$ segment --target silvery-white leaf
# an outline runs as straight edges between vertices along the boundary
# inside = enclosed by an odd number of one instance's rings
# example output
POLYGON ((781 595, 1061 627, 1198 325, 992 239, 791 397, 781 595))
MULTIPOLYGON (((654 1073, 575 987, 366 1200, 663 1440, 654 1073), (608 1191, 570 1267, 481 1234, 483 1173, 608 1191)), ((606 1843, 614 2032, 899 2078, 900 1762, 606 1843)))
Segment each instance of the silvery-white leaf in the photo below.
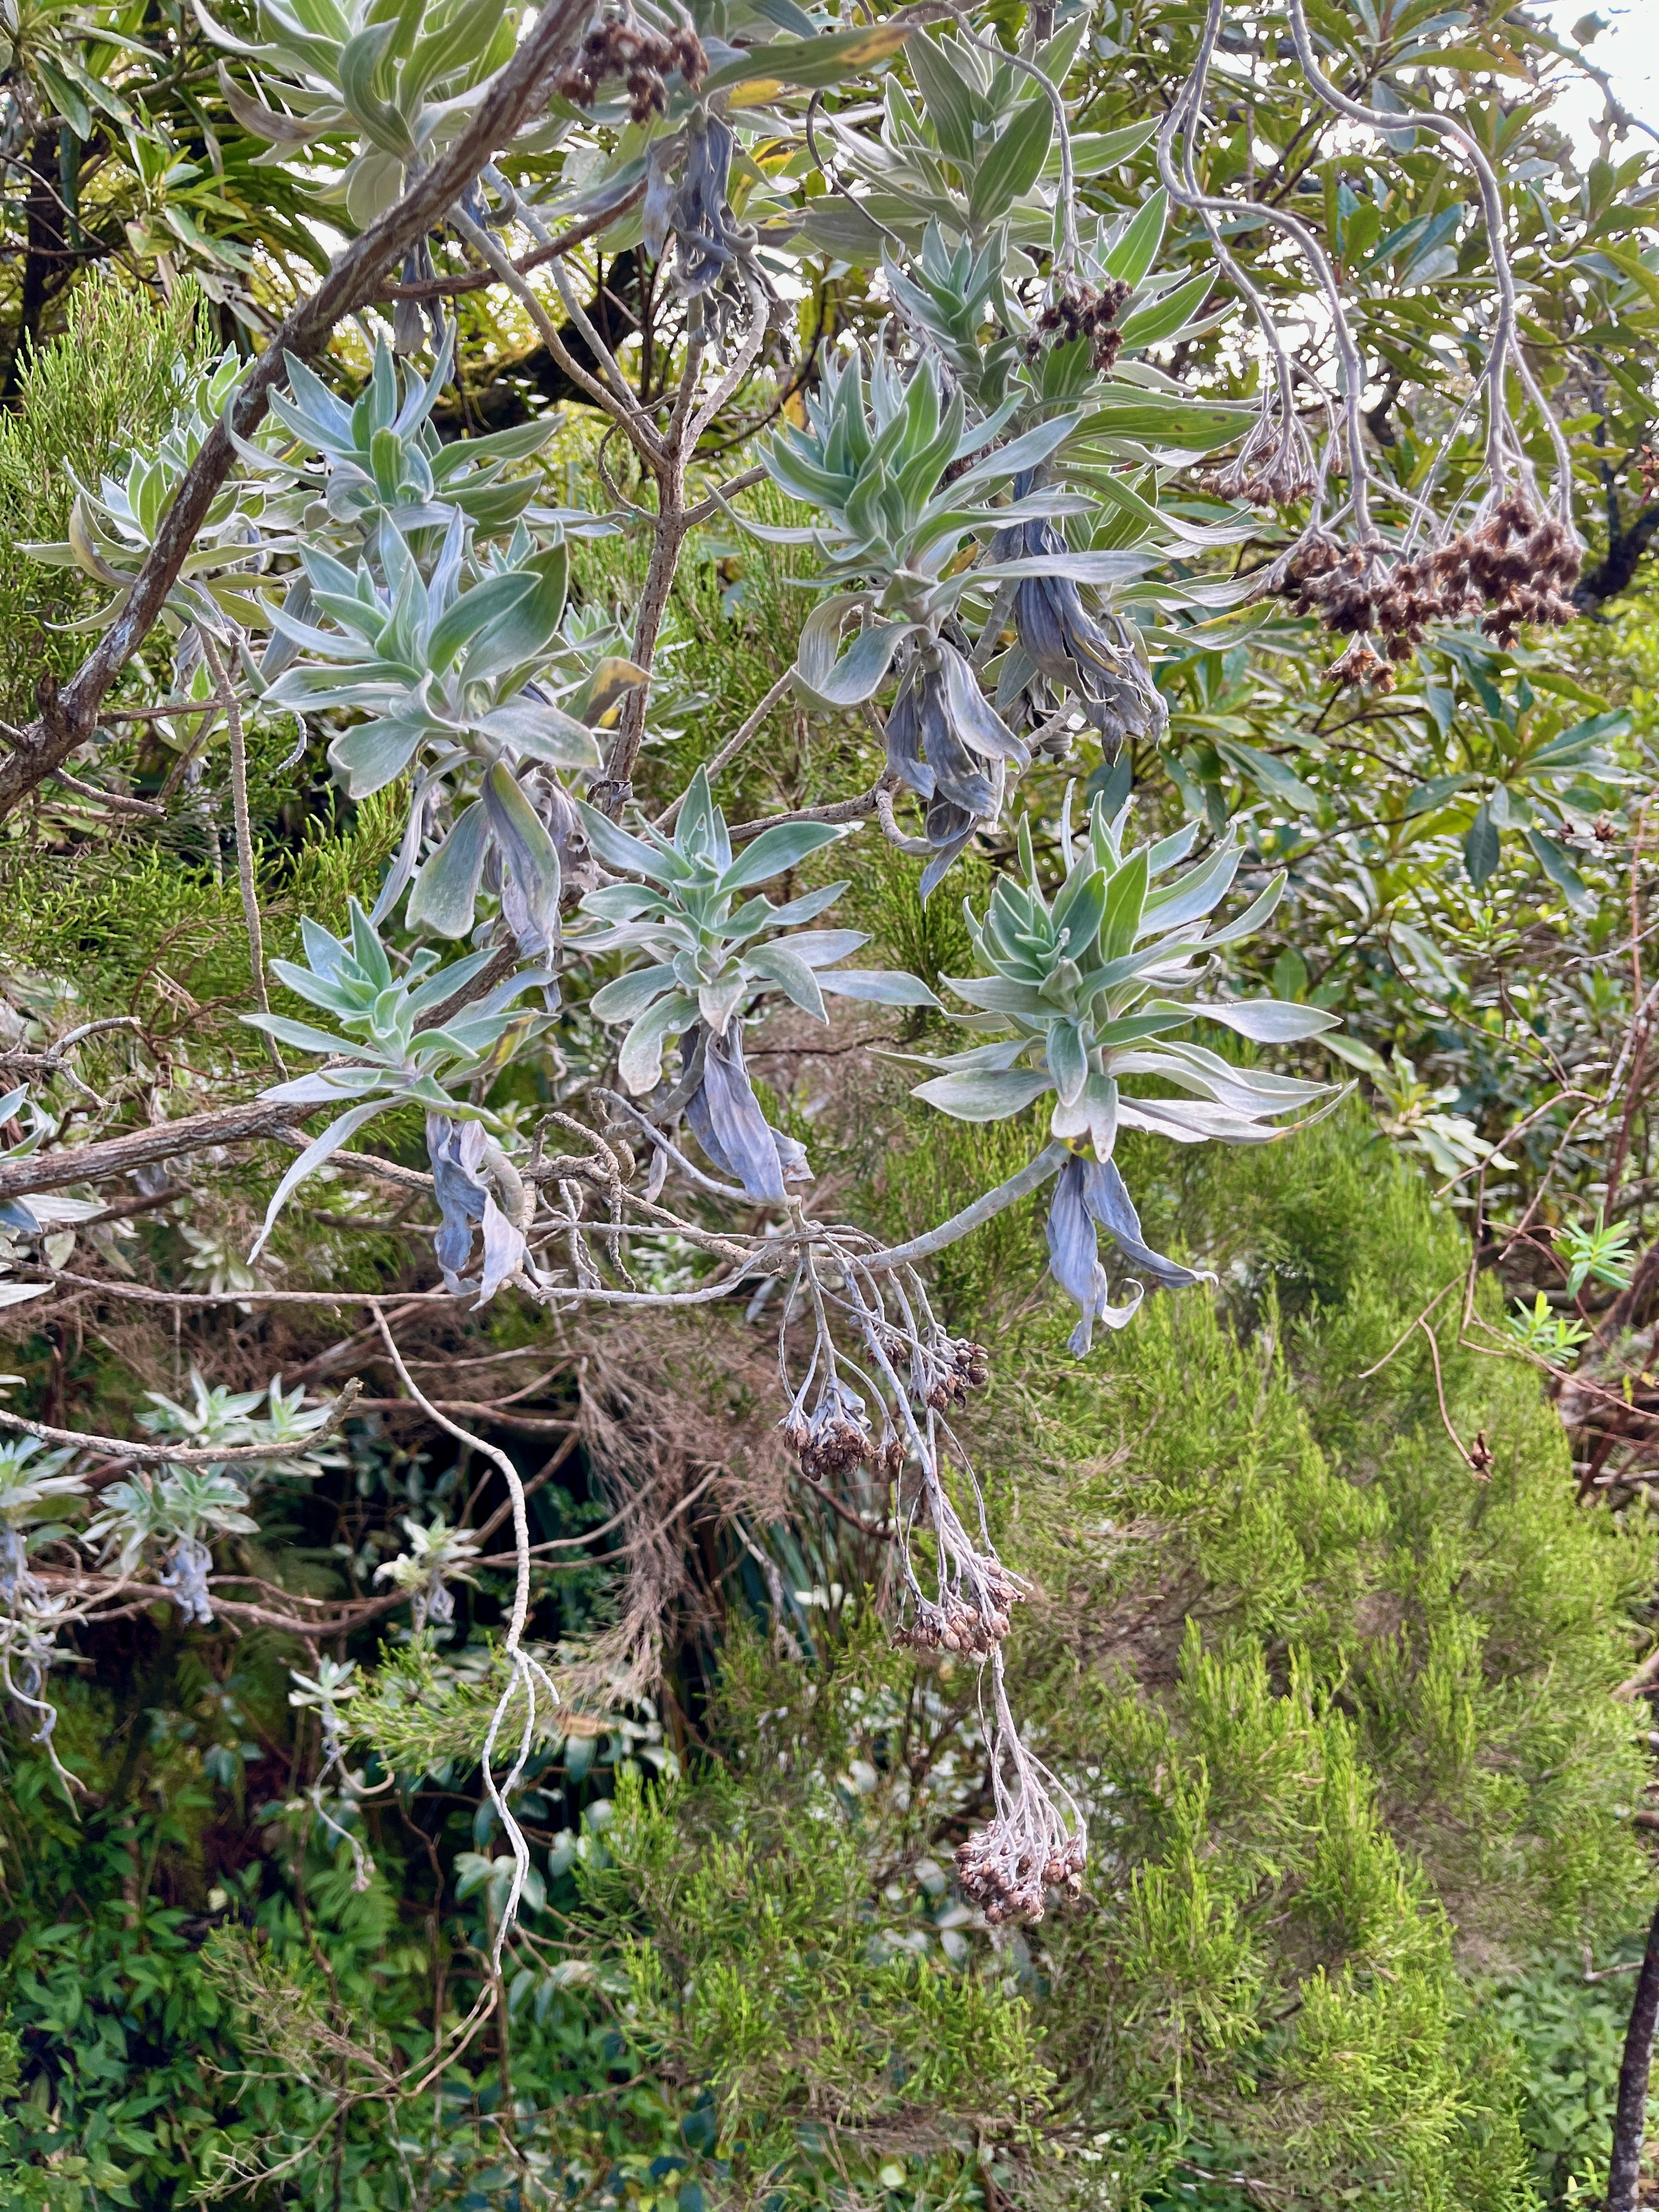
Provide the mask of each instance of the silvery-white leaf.
POLYGON ((859 633, 844 652, 838 652, 841 623, 845 617, 846 600, 830 599, 813 611, 800 632, 796 671, 797 686, 811 703, 842 710, 863 704, 875 695, 885 681, 897 650, 910 632, 908 625, 876 622, 859 633))
POLYGON ((1262 891, 1238 917, 1221 928, 1206 934, 1204 941, 1206 948, 1217 947, 1245 939, 1256 933, 1274 913, 1284 895, 1289 878, 1282 872, 1271 880, 1262 891))
POLYGON ((284 1175, 270 1199, 260 1231, 248 1255, 250 1263, 257 1258, 269 1237, 283 1205, 295 1188, 390 1102, 380 1097, 355 1105, 313 1140, 284 1175))
POLYGON ((491 1196, 487 1195, 483 1213, 483 1249, 477 1305, 481 1307, 490 1300, 504 1281, 521 1269, 526 1256, 526 1239, 516 1226, 509 1221, 491 1196))
POLYGON ((819 1021, 828 1021, 819 981, 810 963, 797 957, 788 939, 753 949, 746 957, 746 965, 753 974, 777 984, 794 1004, 819 1021))
POLYGON ((489 820, 482 800, 467 807, 453 824, 441 848, 422 866, 410 896, 406 914, 410 928, 427 927, 447 939, 460 939, 472 930, 480 879, 489 839, 489 820))
POLYGON ((615 978, 596 993, 589 1002, 589 1010, 598 1020, 609 1023, 636 1020, 659 994, 674 985, 674 969, 667 964, 655 963, 615 978))
POLYGON ((972 1121, 997 1120, 1019 1111, 1054 1087, 1048 1072, 1016 1069, 1001 1072, 986 1070, 946 1074, 916 1087, 912 1094, 956 1118, 972 1121))
POLYGON ((1258 1101, 1274 1102, 1280 1107, 1297 1106, 1331 1094, 1331 1085, 1279 1074, 1273 1071, 1241 1067, 1202 1047, 1182 1039, 1166 1039, 1159 1048, 1162 1053, 1199 1069, 1258 1101))
MULTIPOLYGON (((337 1071, 316 1071, 269 1088, 259 1095, 274 1102, 300 1104, 319 1104, 339 1103, 343 1098, 353 1095, 353 1086, 339 1080, 343 1075, 362 1076, 362 1070, 341 1070, 337 1071)), ((378 1070, 372 1073, 377 1082, 384 1079, 378 1070)))
POLYGON ((536 956, 554 951, 558 944, 561 870, 557 850, 547 829, 503 763, 497 762, 483 779, 483 802, 502 859, 501 911, 522 951, 536 956))
POLYGON ((1208 915, 1228 893, 1243 855, 1237 844, 1220 847, 1207 860, 1164 892, 1152 892, 1146 902, 1138 934, 1169 933, 1208 915))
POLYGON ((663 1044, 672 1030, 682 1029, 696 1014, 696 1002, 678 991, 659 1002, 635 1022, 618 1054, 618 1073, 623 1088, 633 1095, 641 1096, 653 1089, 660 1076, 663 1044))
POLYGON ((813 968, 823 967, 861 948, 869 940, 867 933, 852 930, 830 930, 823 931, 800 931, 781 940, 793 957, 813 968))
POLYGON ((422 742, 425 727, 383 720, 364 724, 336 738, 329 748, 329 758, 337 769, 343 771, 349 796, 356 799, 372 795, 405 771, 422 742))
POLYGON ((1069 1108, 1080 1097, 1089 1073, 1088 1056, 1078 1024, 1068 1020, 1051 1024, 1048 1034, 1046 1050, 1047 1064, 1054 1081, 1061 1104, 1069 1108))
POLYGON ((904 971, 862 970, 837 969, 818 972, 818 981, 825 993, 884 1006, 939 1007, 939 1000, 923 981, 904 971))
POLYGON ((819 823, 788 823, 764 830, 748 845, 720 878, 720 889, 723 895, 753 887, 793 867, 814 852, 840 839, 844 832, 837 826, 819 823))
MULTIPOLYGON (((667 883, 678 871, 660 849, 617 828, 606 816, 580 800, 576 802, 577 811, 595 853, 604 866, 626 875, 638 875, 657 883, 667 883)), ((588 897, 603 896, 596 892, 588 897)))
POLYGON ((700 984, 696 994, 699 1013, 703 1022, 717 1038, 722 1036, 751 987, 747 973, 740 968, 718 977, 714 982, 700 984))
POLYGON ((884 1058, 939 1068, 946 1072, 969 1072, 975 1070, 1004 1071, 1012 1067, 1030 1041, 1025 1037, 1013 1037, 999 1041, 951 1055, 899 1051, 874 1045, 870 1049, 884 1058))
POLYGON ((493 709, 477 719, 474 726, 494 742, 555 765, 574 769, 597 769, 603 760, 599 744, 586 726, 554 706, 523 698, 493 709))
POLYGON ((1276 1042, 1294 1041, 1310 1036, 1337 1025, 1339 1017, 1317 1007, 1267 1000, 1226 1003, 1194 1002, 1193 1012, 1255 1041, 1276 1042))
POLYGON ((952 992, 972 1005, 989 1012, 1018 1016, 1045 1024, 1054 1012, 1035 987, 1003 976, 959 978, 946 976, 942 979, 952 992))
POLYGON ((93 1220, 106 1210, 106 1201, 77 1199, 56 1193, 30 1194, 28 1200, 29 1209, 42 1224, 72 1224, 93 1220))
POLYGON ((1122 1100, 1118 1114, 1121 1125, 1167 1137, 1176 1142, 1191 1144, 1215 1141, 1237 1145, 1263 1144, 1273 1141, 1285 1133, 1271 1125, 1245 1120, 1220 1108, 1196 1102, 1136 1098, 1122 1100))

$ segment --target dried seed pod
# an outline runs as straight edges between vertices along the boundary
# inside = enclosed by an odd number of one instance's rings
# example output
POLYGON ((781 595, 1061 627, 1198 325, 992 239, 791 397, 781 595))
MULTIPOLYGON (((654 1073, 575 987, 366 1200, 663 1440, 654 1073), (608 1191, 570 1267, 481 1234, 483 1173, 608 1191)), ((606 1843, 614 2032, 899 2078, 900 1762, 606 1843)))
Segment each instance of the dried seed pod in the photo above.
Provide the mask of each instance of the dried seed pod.
POLYGON ((894 1628, 893 1641, 901 1646, 923 1651, 947 1651, 957 1656, 985 1658, 1006 1638, 1011 1625, 1010 1607, 1026 1593, 996 1560, 980 1560, 975 1572, 963 1578, 963 1587, 943 1591, 938 1601, 913 1595, 910 1609, 894 1628))
POLYGON ((1382 659, 1365 641, 1373 631, 1382 640, 1387 661, 1403 662, 1425 641, 1430 624, 1479 617, 1482 632, 1505 649, 1516 643, 1522 627, 1564 625, 1577 612, 1571 593, 1579 574, 1582 554, 1567 526, 1557 517, 1540 515, 1519 487, 1509 489, 1482 522, 1431 550, 1387 568, 1381 546, 1374 542, 1343 550, 1322 532, 1310 535, 1286 565, 1280 589, 1298 615, 1316 617, 1324 628, 1356 641, 1329 672, 1338 684, 1389 690, 1395 681, 1382 659))
POLYGON ((1396 677, 1386 661, 1380 658, 1363 637, 1356 637, 1343 655, 1326 672, 1330 681, 1341 688, 1367 688, 1385 693, 1395 688, 1396 677))
POLYGON ((1085 337, 1091 343, 1093 366, 1100 374, 1110 374, 1122 345, 1122 335, 1116 326, 1117 316, 1133 289, 1121 279, 1111 278, 1097 289, 1069 282, 1042 310, 1024 347, 1028 359, 1035 360, 1044 347, 1073 343, 1085 337))
POLYGON ((910 1350, 910 1389, 915 1404, 939 1411, 966 1404, 969 1389, 982 1387, 988 1376, 988 1354, 984 1346, 951 1337, 936 1325, 910 1350))
POLYGON ((994 1925, 1015 1920, 1035 1922, 1042 1920, 1051 1888, 1075 1898, 1080 1894, 1086 1857, 1086 1836, 1081 1811, 1061 1784, 1025 1748, 1009 1712, 999 1660, 994 1662, 995 1721, 990 1772, 997 1813, 985 1827, 963 1842, 954 1856, 962 1893, 994 1925))
POLYGON ((1309 495, 1316 481, 1308 436, 1291 407, 1266 402, 1235 459, 1221 470, 1206 472, 1200 477, 1200 488, 1224 500, 1243 499, 1255 506, 1285 506, 1309 495))
POLYGON ((667 111, 666 76, 677 71, 693 90, 708 73, 708 58, 694 31, 678 27, 667 35, 653 31, 628 11, 617 15, 595 17, 575 58, 556 74, 553 90, 574 105, 588 108, 596 104, 604 83, 620 79, 627 91, 632 121, 641 125, 667 111))
POLYGON ((836 1376, 825 1382, 811 1416, 804 1416, 797 1407, 784 1425, 784 1436, 800 1457, 803 1471, 814 1481, 842 1475, 855 1468, 877 1462, 883 1454, 872 1433, 862 1397, 836 1376))

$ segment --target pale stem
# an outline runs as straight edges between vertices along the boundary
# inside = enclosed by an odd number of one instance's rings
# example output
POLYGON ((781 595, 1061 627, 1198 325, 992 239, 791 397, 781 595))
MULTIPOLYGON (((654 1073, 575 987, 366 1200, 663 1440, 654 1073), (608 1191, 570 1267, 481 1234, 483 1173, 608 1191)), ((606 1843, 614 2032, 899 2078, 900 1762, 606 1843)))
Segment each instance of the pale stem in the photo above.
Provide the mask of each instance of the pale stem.
MULTIPOLYGON (((198 625, 204 655, 214 680, 218 702, 226 717, 228 734, 233 806, 240 889, 248 935, 253 988, 260 1012, 270 1014, 248 792, 246 738, 240 703, 216 644, 204 627, 198 625)), ((276 1040, 267 1034, 264 1041, 270 1059, 280 1076, 287 1074, 276 1040)))

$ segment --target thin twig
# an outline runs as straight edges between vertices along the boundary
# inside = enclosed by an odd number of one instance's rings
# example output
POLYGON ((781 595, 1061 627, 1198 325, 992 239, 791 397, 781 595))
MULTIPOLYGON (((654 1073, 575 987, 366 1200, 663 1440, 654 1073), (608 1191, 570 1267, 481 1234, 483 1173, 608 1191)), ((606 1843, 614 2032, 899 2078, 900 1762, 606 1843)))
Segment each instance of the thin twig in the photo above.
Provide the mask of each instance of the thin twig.
POLYGON ((1477 1444, 1483 1456, 1478 1457, 1464 1446, 1454 1426, 1446 1404, 1437 1340, 1426 1319, 1420 1317, 1413 1326, 1420 1329, 1428 1341, 1435 1379, 1439 1411, 1446 1434, 1470 1471, 1480 1480, 1488 1480, 1490 1454, 1485 1444, 1484 1433, 1477 1435, 1477 1444))
POLYGON ((350 1413, 361 1390, 361 1382, 352 1377, 332 1402, 324 1422, 303 1438, 240 1446, 198 1447, 170 1444, 149 1444, 58 1428, 33 1421, 0 1407, 0 1425, 21 1431, 50 1443, 84 1449, 130 1461, 198 1466, 250 1463, 293 1456, 310 1450, 335 1434, 350 1413))
MULTIPOLYGON (((270 1010, 264 970, 262 932, 248 793, 246 739, 240 703, 216 644, 205 626, 198 626, 204 653, 215 683, 216 697, 226 719, 228 732, 233 806, 240 889, 247 932, 253 988, 260 1012, 268 1017, 270 1010)), ((287 1073, 276 1039, 265 1033, 265 1048, 280 1077, 287 1073)))
POLYGON ((1461 1271, 1459 1276, 1446 1285, 1410 1323, 1383 1357, 1357 1376, 1356 1381, 1366 1380, 1378 1373, 1394 1359, 1407 1341, 1415 1329, 1425 1323, 1442 1302, 1464 1279, 1461 1271))
MULTIPOLYGON (((520 278, 570 252, 615 225, 644 197, 645 185, 641 182, 605 208, 510 264, 514 275, 520 278)), ((384 284, 375 295, 377 301, 421 301, 461 296, 507 280, 494 269, 487 271, 453 275, 413 283, 384 284)))
MULTIPOLYGON (((738 729, 705 765, 706 778, 711 785, 760 728, 771 710, 793 686, 796 672, 792 665, 776 681, 738 729)), ((679 795, 658 819, 654 826, 664 834, 671 833, 684 803, 685 793, 679 795)))
POLYGON ((52 779, 76 795, 108 807, 113 811, 149 819, 166 819, 167 810, 159 804, 121 793, 106 791, 84 782, 60 766, 53 771, 52 779))

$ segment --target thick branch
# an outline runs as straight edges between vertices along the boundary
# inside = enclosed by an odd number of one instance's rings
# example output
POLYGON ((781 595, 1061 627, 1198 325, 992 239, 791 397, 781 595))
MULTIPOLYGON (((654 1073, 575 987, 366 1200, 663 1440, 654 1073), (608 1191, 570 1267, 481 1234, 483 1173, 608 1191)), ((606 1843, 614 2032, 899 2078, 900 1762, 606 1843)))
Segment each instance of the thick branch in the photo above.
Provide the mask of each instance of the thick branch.
POLYGON ((248 1103, 167 1121, 85 1146, 0 1164, 0 1199, 21 1196, 104 1179, 168 1161, 185 1152, 258 1138, 286 1136, 294 1124, 313 1109, 257 1099, 248 1103))
POLYGON ((1626 528, 1610 529, 1607 547, 1602 560, 1583 574, 1573 594, 1574 603, 1584 611, 1594 612, 1600 605, 1626 591, 1633 581, 1642 556, 1659 529, 1659 503, 1643 507, 1626 528))
POLYGON ((225 418, 216 423, 179 486, 127 602, 100 641, 61 694, 42 699, 42 716, 24 731, 13 753, 0 763, 0 819, 90 737, 105 696, 155 622, 235 456, 229 430, 249 438, 266 414, 271 391, 286 375, 286 356, 315 355, 340 321, 373 299, 387 269, 441 220, 497 149, 511 139, 534 109, 550 71, 589 16, 588 0, 548 0, 532 32, 483 94, 467 130, 393 205, 343 252, 316 292, 291 312, 238 389, 225 418))
POLYGON ((1609 2212, 1636 2212, 1639 2193, 1641 2160, 1656 2024, 1659 2024, 1659 1911, 1650 1923, 1627 2030, 1620 2076, 1607 2203, 1609 2212))

